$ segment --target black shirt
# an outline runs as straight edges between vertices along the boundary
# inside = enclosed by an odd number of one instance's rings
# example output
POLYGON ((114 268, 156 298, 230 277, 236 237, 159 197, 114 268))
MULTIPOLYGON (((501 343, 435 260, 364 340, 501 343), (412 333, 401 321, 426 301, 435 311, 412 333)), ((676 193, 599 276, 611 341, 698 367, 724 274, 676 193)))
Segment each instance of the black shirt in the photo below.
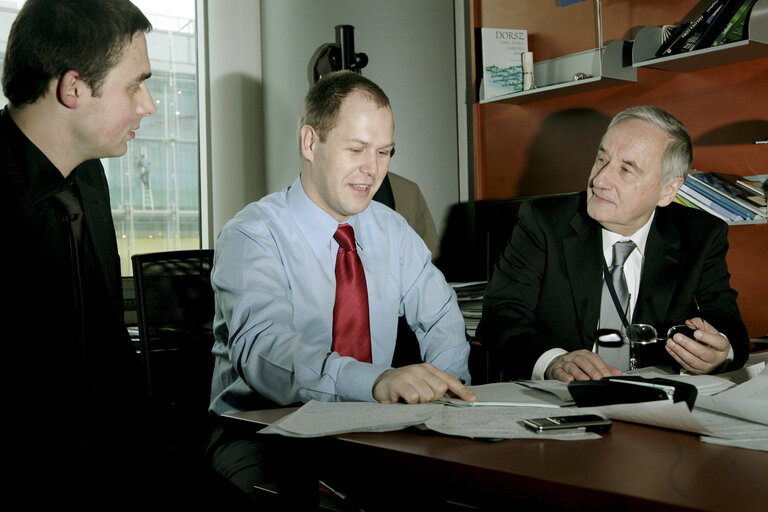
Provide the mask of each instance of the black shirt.
POLYGON ((47 479, 38 483, 41 492, 60 481, 65 489, 76 490, 78 483, 108 476, 120 467, 127 467, 138 433, 134 430, 140 417, 139 401, 143 396, 138 361, 123 321, 122 296, 116 240, 110 211, 108 189, 103 169, 98 159, 81 163, 65 179, 54 165, 18 128, 5 108, 0 114, 0 230, 3 234, 3 248, 0 252, 0 272, 5 305, 0 308, 0 335, 5 413, 6 465, 15 469, 16 483, 22 485, 42 467, 47 479), (84 215, 79 267, 83 292, 80 303, 74 283, 74 265, 70 243, 70 226, 53 195, 71 186, 81 199, 84 215))

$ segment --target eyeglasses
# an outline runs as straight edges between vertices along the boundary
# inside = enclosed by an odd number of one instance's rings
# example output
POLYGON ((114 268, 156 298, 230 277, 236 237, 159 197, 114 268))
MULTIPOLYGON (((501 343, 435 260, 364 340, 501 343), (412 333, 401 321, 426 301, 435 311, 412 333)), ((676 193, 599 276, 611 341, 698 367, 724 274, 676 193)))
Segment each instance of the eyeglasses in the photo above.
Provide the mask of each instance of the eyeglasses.
POLYGON ((658 337, 658 331, 653 325, 636 323, 624 327, 620 332, 612 329, 599 329, 596 334, 597 342, 600 346, 614 347, 629 343, 630 353, 630 370, 657 364, 659 358, 658 354, 661 348, 659 343, 680 333, 694 340, 693 329, 683 324, 675 325, 667 329, 665 338, 658 337))

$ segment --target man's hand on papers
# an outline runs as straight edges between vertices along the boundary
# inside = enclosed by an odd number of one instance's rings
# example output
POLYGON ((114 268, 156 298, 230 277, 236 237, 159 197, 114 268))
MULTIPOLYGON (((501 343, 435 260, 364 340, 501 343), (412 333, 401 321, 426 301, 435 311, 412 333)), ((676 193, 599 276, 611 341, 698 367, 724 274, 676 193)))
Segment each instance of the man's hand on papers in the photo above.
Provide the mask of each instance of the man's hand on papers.
POLYGON ((555 358, 548 367, 545 373, 545 378, 559 380, 565 382, 569 382, 575 380, 598 380, 604 377, 622 375, 621 370, 606 364, 600 356, 588 350, 582 349, 563 354, 555 358))
POLYGON ((703 319, 697 317, 686 321, 686 325, 694 330, 695 341, 680 333, 675 334, 673 339, 667 339, 666 350, 681 366, 692 373, 703 374, 712 372, 720 368, 729 355, 730 349, 730 344, 726 337, 721 334, 703 319))
POLYGON ((460 380, 428 363, 424 363, 388 370, 381 374, 374 383, 373 390, 373 396, 380 403, 394 403, 401 401, 408 403, 425 403, 442 398, 447 395, 457 397, 469 402, 476 400, 475 394, 462 384, 460 380))

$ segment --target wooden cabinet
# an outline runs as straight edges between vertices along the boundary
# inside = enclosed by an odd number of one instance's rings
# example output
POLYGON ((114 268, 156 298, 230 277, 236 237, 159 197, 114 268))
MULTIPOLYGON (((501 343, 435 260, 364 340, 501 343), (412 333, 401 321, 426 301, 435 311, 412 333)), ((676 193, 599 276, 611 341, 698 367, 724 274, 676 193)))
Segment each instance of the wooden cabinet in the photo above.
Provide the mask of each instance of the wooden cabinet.
MULTIPOLYGON (((687 125, 694 143, 694 169, 749 175, 768 173, 768 145, 752 144, 768 137, 768 57, 761 41, 745 45, 751 53, 744 57, 734 49, 730 60, 725 50, 715 58, 673 59, 677 64, 650 67, 637 61, 637 80, 594 90, 573 89, 556 95, 531 96, 523 102, 508 101, 473 103, 472 112, 474 200, 504 199, 583 190, 600 138, 613 115, 633 105, 652 104, 669 111, 687 125)), ((470 4, 469 29, 474 34, 480 26, 529 30, 529 48, 537 62, 591 50, 597 47, 596 2, 588 1, 561 8, 558 3, 535 0, 473 0, 470 4)), ((733 287, 740 292, 739 305, 751 336, 768 336, 768 225, 731 227, 729 237, 731 245, 728 259, 733 287)), ((603 40, 634 40, 646 28, 679 22, 697 5, 697 0, 602 0, 603 40)), ((476 90, 479 64, 473 36, 471 44, 472 80, 476 90)), ((759 0, 753 9, 768 10, 768 0, 759 0)))

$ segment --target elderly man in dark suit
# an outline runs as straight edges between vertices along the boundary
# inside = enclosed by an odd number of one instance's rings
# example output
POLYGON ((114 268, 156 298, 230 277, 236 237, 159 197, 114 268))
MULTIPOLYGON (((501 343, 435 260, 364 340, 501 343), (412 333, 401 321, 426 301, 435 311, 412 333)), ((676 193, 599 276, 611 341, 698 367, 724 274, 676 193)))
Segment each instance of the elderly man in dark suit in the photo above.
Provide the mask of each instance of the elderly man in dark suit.
POLYGON ((709 214, 672 203, 691 166, 692 154, 690 138, 686 128, 673 116, 656 107, 644 106, 628 109, 614 117, 603 137, 584 193, 534 199, 521 207, 519 221, 487 287, 478 338, 490 347, 494 360, 507 378, 545 378, 565 381, 595 379, 620 374, 629 368, 629 350, 626 343, 602 343, 597 339, 600 329, 618 330, 630 323, 650 324, 658 329, 666 361, 691 373, 711 373, 740 367, 747 358, 748 339, 736 302, 736 292, 730 288, 726 261, 727 225, 709 214), (664 339, 668 326, 685 325, 691 330, 664 339))

